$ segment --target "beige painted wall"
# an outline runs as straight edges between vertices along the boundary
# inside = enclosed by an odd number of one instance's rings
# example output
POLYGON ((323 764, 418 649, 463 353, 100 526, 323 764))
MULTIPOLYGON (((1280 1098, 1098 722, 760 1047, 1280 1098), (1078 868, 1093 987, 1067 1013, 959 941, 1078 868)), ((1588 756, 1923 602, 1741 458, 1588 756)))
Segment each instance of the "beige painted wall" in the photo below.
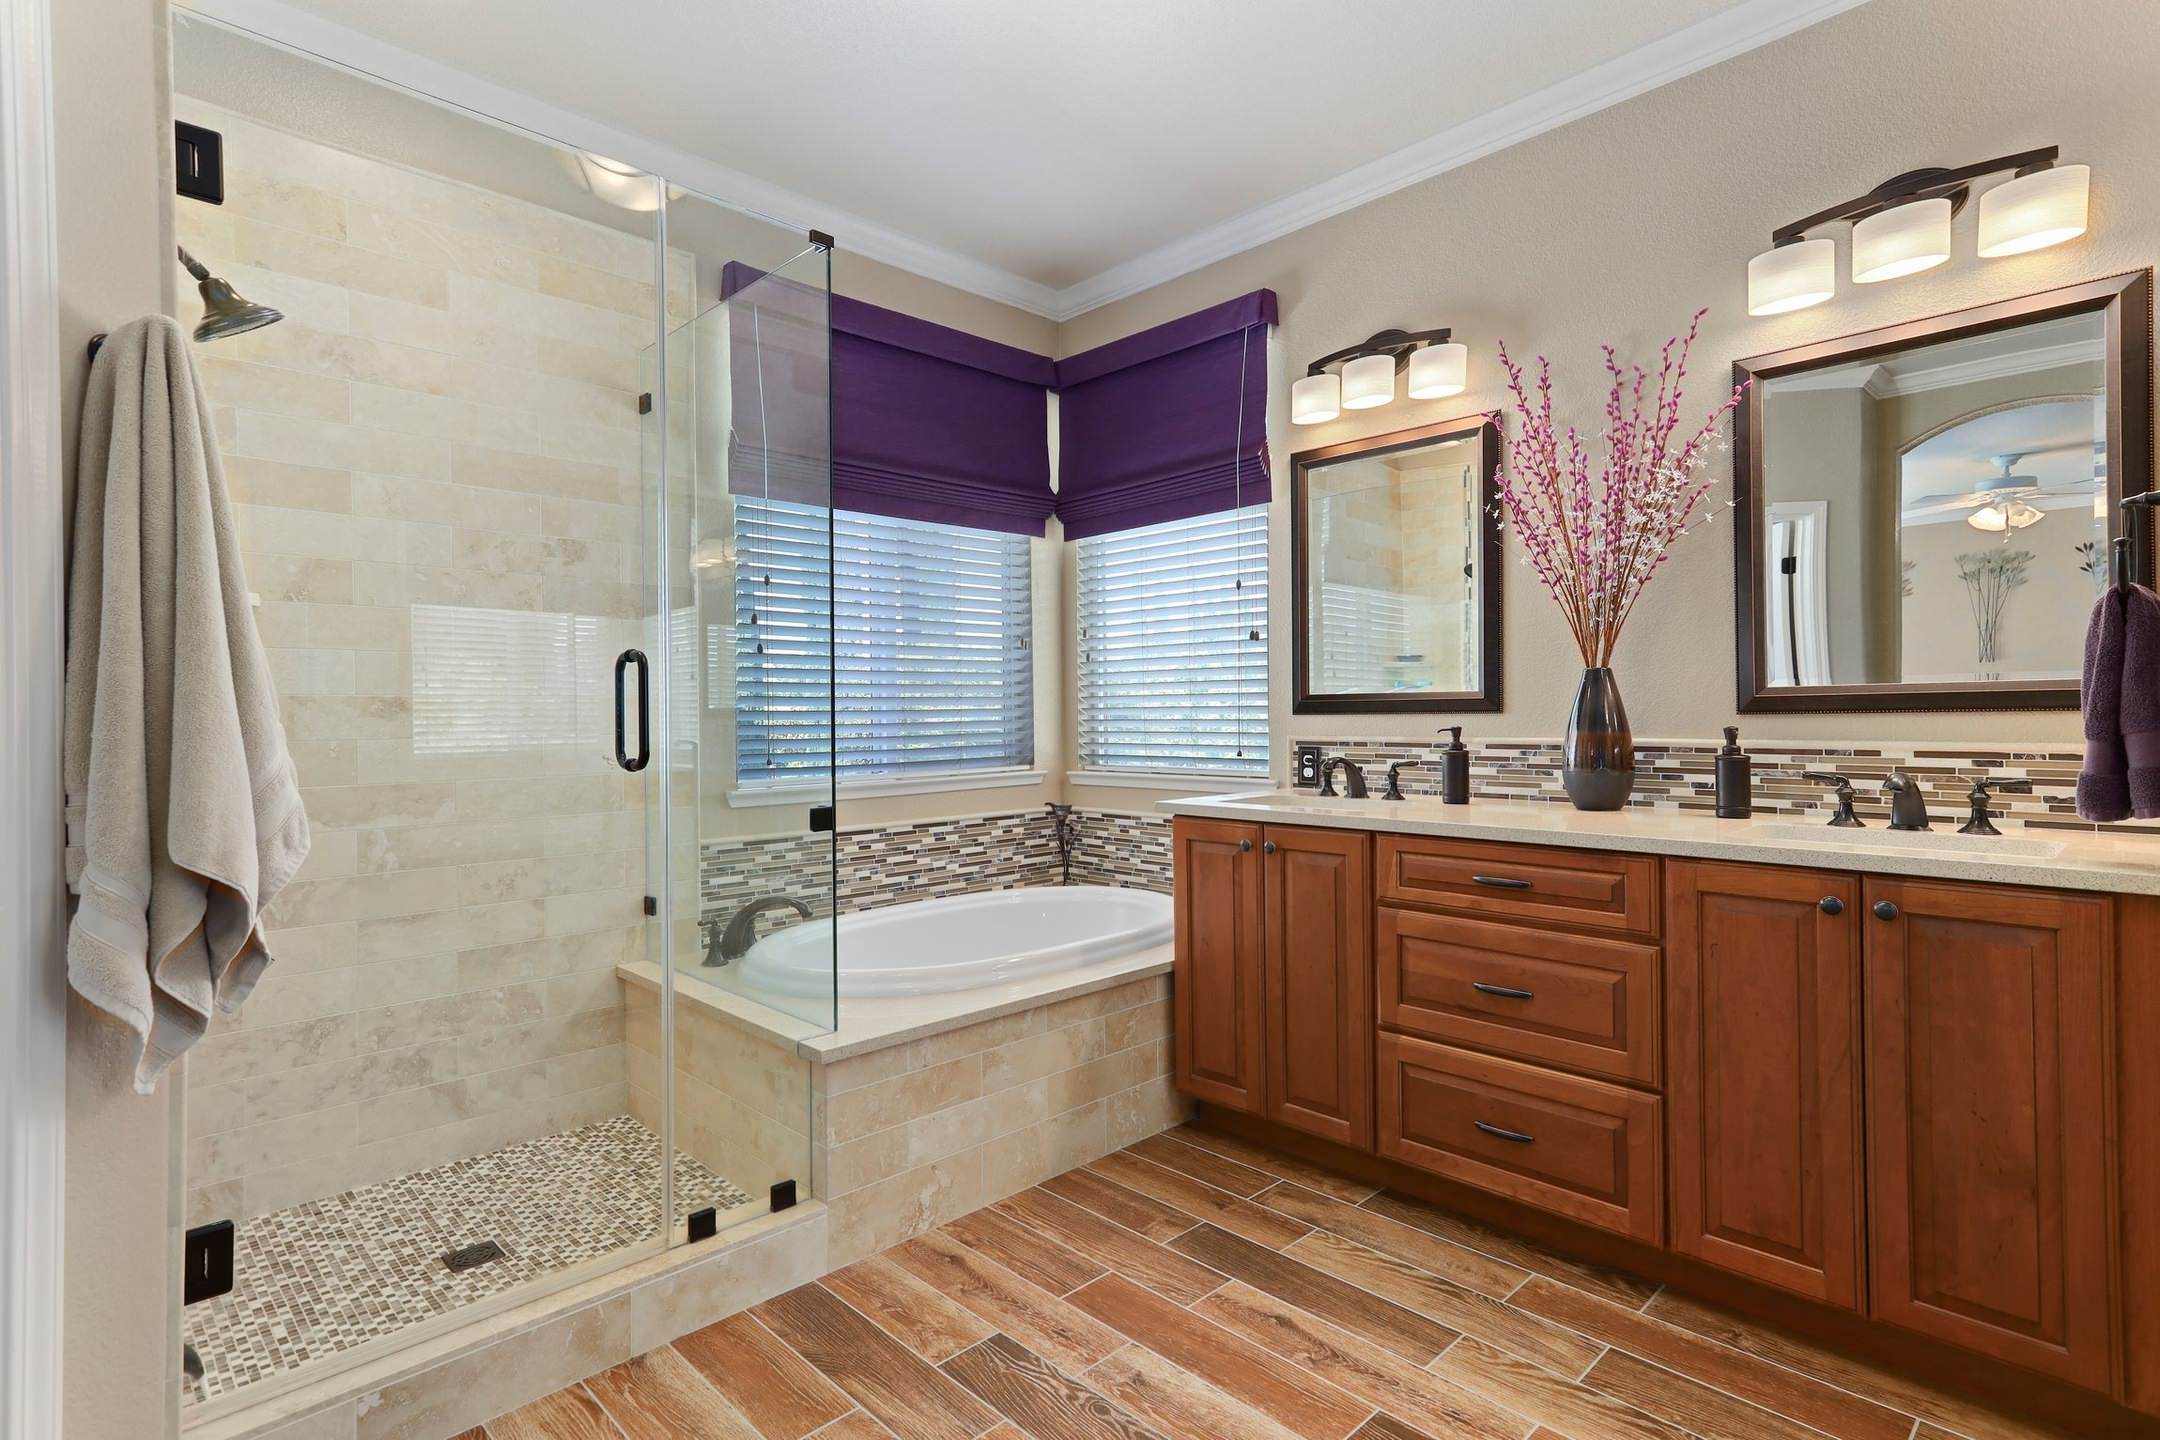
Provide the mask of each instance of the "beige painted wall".
MULTIPOLYGON (((1736 358, 2150 265, 2160 249, 2160 127, 2151 76, 2160 70, 2160 26, 2125 24, 2120 6, 2035 7, 2021 0, 1875 0, 1868 5, 1603 112, 1064 324, 1058 339, 1066 355, 1261 285, 1278 292, 1285 371, 1385 326, 1450 325, 1471 348, 1471 392, 1451 400, 1395 404, 1286 434, 1287 384, 1272 389, 1277 497, 1285 496, 1289 452, 1496 407, 1504 397, 1494 341, 1554 358, 1564 408, 1595 432, 1599 341, 1646 357, 1699 306, 1710 306, 1689 391, 1707 408, 1736 358), (1776 226, 1920 165, 1956 164, 2049 143, 2093 167, 2092 232, 2078 241, 2027 256, 1982 262, 1973 257, 1974 206, 1959 218, 1953 262, 1907 281, 1853 288, 1818 308, 1760 321, 1745 316, 1745 265, 1776 226)), ((1686 541, 1634 616, 1616 661, 1635 732, 1646 737, 1709 737, 1734 718, 1731 539, 1722 523, 1686 541)), ((1474 735, 1549 736, 1560 728, 1580 666, 1555 611, 1520 565, 1505 569, 1506 711, 1471 718, 1474 735)), ((2075 739, 2076 714, 1750 717, 1743 733, 1777 738, 2075 739)), ((1271 530, 1275 765, 1281 774, 1294 737, 1424 734, 1425 721, 1288 715, 1287 509, 1279 497, 1271 530)))
MULTIPOLYGON (((77 1002, 71 1005, 68 1060, 63 1426, 67 1440, 132 1440, 163 1433, 177 1423, 178 1390, 175 1141, 179 1133, 177 1083, 148 1098, 133 1095, 131 1053, 116 1030, 77 1002)), ((169 148, 159 142, 169 123, 164 0, 60 0, 52 5, 60 319, 59 352, 65 466, 72 475, 89 336, 172 305, 169 148)))

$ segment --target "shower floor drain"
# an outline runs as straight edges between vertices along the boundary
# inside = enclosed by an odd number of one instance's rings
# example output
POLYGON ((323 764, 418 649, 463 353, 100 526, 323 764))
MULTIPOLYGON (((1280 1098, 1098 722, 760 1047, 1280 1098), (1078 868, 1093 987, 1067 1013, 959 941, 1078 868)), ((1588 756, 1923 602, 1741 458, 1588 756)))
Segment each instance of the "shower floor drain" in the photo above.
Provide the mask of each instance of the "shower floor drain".
POLYGON ((507 1252, 498 1241, 486 1240, 454 1249, 445 1253, 442 1258, 445 1266, 454 1272, 468 1271, 504 1258, 507 1252))

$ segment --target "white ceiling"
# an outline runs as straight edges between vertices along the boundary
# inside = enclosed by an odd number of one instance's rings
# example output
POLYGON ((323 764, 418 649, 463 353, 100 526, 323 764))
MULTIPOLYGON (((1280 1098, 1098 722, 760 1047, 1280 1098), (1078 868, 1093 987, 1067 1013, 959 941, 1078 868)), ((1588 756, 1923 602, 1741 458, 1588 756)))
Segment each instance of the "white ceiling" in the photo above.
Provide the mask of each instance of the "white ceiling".
POLYGON ((191 0, 202 12, 627 160, 792 223, 831 230, 845 247, 1059 318, 1145 287, 1668 81, 1862 2, 1846 0, 1316 0, 810 0, 762 4, 669 0, 191 0))

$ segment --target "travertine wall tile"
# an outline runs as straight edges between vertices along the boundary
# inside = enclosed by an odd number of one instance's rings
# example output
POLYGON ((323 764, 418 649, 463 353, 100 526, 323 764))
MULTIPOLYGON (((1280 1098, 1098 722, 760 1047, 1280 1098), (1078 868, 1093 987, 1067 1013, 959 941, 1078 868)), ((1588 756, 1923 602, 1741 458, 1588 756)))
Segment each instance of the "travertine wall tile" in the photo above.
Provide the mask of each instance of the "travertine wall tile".
POLYGON ((1170 1087, 1168 977, 1156 976, 1061 1000, 816 1068, 815 1168, 820 1194, 831 1203, 835 1265, 943 1223, 958 1196, 983 1204, 1181 1122, 1191 1108, 1170 1087))
MULTIPOLYGON (((415 605, 557 618, 604 657, 638 636, 641 515, 637 352, 651 343, 654 312, 650 242, 496 195, 329 148, 224 111, 211 113, 227 141, 227 204, 180 207, 181 240, 245 293, 284 309, 285 322, 208 347, 200 358, 225 451, 239 534, 315 837, 309 863, 267 916, 275 962, 239 1018, 219 1020, 190 1063, 190 1213, 245 1217, 625 1110, 629 1092, 618 965, 642 927, 643 793, 608 764, 610 716, 600 682, 558 698, 570 732, 532 730, 513 707, 451 732, 427 695, 461 695, 462 669, 546 658, 540 651, 415 649, 415 605)), ((505 630, 502 645, 552 645, 545 630, 505 630)))

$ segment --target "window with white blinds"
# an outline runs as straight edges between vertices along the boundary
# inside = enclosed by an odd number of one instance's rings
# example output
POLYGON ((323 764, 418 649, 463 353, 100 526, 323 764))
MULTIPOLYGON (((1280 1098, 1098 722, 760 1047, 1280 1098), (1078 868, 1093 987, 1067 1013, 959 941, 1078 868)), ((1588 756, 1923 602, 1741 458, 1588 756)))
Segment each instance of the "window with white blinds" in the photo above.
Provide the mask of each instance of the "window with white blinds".
POLYGON ((842 511, 832 512, 831 586, 826 586, 826 510, 787 502, 735 497, 735 695, 708 699, 736 709, 738 780, 748 783, 816 778, 828 770, 826 727, 835 721, 840 779, 914 775, 1031 765, 1033 758, 1030 547, 1025 536, 842 511), (837 715, 829 722, 825 635, 830 627, 837 715))
POLYGON ((1165 773, 1264 774, 1268 749, 1266 506, 1251 507, 1082 539, 1078 543, 1077 599, 1080 639, 1078 718, 1080 761, 1086 769, 1165 773))

